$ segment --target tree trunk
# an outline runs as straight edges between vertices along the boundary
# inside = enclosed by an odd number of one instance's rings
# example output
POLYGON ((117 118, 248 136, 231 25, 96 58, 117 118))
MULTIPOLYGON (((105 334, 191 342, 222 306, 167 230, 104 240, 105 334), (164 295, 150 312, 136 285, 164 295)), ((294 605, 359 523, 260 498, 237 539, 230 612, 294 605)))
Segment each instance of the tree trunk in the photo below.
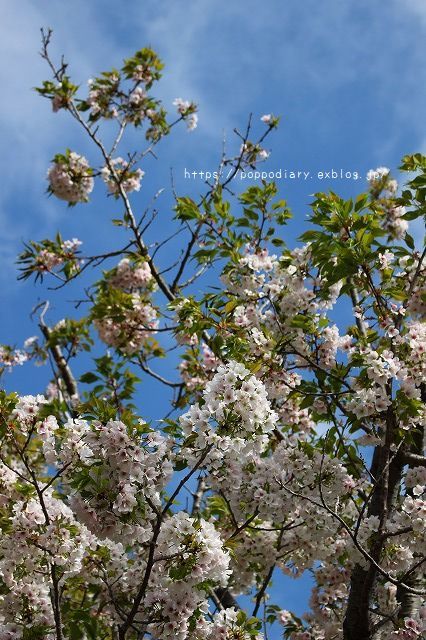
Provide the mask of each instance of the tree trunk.
MULTIPOLYGON (((411 593, 402 588, 398 588, 397 598, 401 605, 398 614, 400 618, 408 618, 416 616, 422 603, 422 597, 411 593)), ((413 434, 414 441, 410 452, 422 456, 424 447, 424 426, 418 426, 417 432, 413 434)), ((407 585, 417 590, 421 590, 423 586, 424 574, 422 567, 419 567, 416 571, 412 573, 406 581, 407 585)), ((426 384, 421 385, 421 400, 426 403, 426 384)), ((416 461, 407 463, 410 468, 417 466, 416 461)), ((406 492, 412 494, 412 491, 406 492)))
MULTIPOLYGON (((378 536, 368 551, 375 561, 379 564, 384 542, 380 534, 384 530, 387 519, 396 501, 402 476, 403 465, 400 456, 394 457, 390 463, 392 455, 391 447, 396 426, 392 405, 388 410, 386 418, 386 426, 385 443, 375 448, 371 469, 371 474, 376 480, 376 485, 368 510, 368 516, 378 516, 380 520, 378 536)), ((364 568, 357 564, 352 571, 349 599, 345 619, 343 624, 344 640, 372 640, 372 626, 369 608, 377 574, 376 568, 371 562, 369 568, 364 568)))

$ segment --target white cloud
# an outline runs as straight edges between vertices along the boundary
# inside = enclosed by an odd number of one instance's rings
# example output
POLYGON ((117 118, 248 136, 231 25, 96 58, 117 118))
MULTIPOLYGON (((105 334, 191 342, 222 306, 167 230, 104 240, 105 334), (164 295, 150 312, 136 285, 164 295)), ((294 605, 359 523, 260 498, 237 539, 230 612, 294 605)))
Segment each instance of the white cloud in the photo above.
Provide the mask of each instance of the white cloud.
MULTIPOLYGON (((58 55, 63 51, 71 63, 71 74, 82 82, 106 66, 117 64, 135 49, 151 43, 166 63, 164 79, 158 90, 168 108, 174 97, 190 98, 200 102, 200 126, 193 144, 200 152, 219 153, 222 128, 230 130, 254 104, 266 103, 273 96, 279 111, 286 113, 286 100, 300 105, 311 128, 329 126, 327 108, 338 106, 340 92, 358 91, 360 100, 368 83, 375 87, 377 103, 381 101, 395 117, 395 126, 376 151, 378 163, 383 163, 392 152, 407 122, 421 141, 425 92, 419 81, 420 62, 423 56, 423 41, 417 36, 408 41, 410 28, 418 34, 426 18, 426 3, 422 0, 393 0, 385 12, 370 3, 306 0, 302 3, 286 3, 276 0, 260 5, 256 0, 217 0, 165 0, 160 5, 157 0, 133 1, 123 5, 107 0, 88 2, 78 0, 68 3, 2 0, 2 38, 0 42, 0 85, 3 89, 0 122, 3 153, 0 157, 0 169, 5 187, 0 202, 0 223, 8 245, 6 262, 9 268, 20 239, 49 233, 58 216, 54 203, 43 197, 45 171, 50 158, 60 148, 74 144, 83 152, 86 144, 71 126, 65 114, 52 115, 47 104, 30 90, 46 76, 45 64, 36 54, 40 47, 39 28, 46 25, 54 27, 53 51, 58 55)), ((7 272, 2 261, 1 278, 7 272)))
MULTIPOLYGON (((217 135, 221 127, 232 128, 236 113, 250 110, 255 102, 273 96, 282 112, 286 112, 286 101, 294 102, 303 96, 301 108, 318 128, 328 125, 327 110, 338 106, 348 93, 354 92, 354 100, 362 101, 367 91, 374 91, 375 99, 372 109, 383 108, 403 124, 409 117, 412 124, 418 119, 418 136, 422 134, 425 93, 418 78, 424 51, 417 16, 426 16, 426 2, 422 0, 394 0, 385 12, 367 2, 305 0, 301 3, 271 1, 261 6, 256 0, 226 0, 222 2, 174 0, 162 4, 163 10, 159 12, 154 1, 131 5, 129 23, 136 25, 161 52, 167 63, 165 89, 170 98, 183 92, 201 102, 201 132, 217 135), (317 110, 322 106, 324 117, 317 110), (414 35, 408 43, 410 30, 414 35)), ((390 154, 400 134, 398 121, 395 129, 389 132, 377 154, 377 161, 390 154)))
POLYGON ((403 11, 405 10, 414 14, 415 17, 418 18, 426 25, 426 4, 424 0, 394 0, 395 5, 403 11))
POLYGON ((54 204, 44 197, 46 169, 52 155, 77 138, 63 114, 52 115, 48 104, 33 91, 33 87, 50 76, 45 63, 38 54, 40 47, 40 27, 53 25, 55 29, 51 50, 58 56, 63 49, 72 59, 71 69, 77 78, 84 79, 90 76, 94 67, 102 68, 104 60, 114 56, 107 36, 97 25, 96 16, 92 14, 88 3, 74 2, 72 11, 61 3, 43 8, 28 0, 21 0, 18 4, 12 0, 6 0, 2 5, 2 37, 0 41, 0 85, 2 89, 2 100, 0 118, 0 130, 3 152, 0 156, 0 168, 3 186, 0 202, 0 223, 2 231, 2 240, 0 277, 4 285, 13 286, 14 259, 22 239, 27 239, 33 235, 38 237, 51 231, 58 214, 54 204))

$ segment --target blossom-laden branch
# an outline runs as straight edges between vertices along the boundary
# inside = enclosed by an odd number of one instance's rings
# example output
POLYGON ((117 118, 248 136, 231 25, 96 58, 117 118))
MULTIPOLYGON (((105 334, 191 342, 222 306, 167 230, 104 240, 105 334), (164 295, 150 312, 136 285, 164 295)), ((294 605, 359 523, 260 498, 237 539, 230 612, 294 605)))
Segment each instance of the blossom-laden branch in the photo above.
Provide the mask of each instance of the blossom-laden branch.
POLYGON ((412 174, 401 195, 387 168, 369 171, 367 192, 347 201, 332 193, 316 194, 301 244, 291 250, 280 236, 291 215, 275 184, 264 180, 236 196, 232 183, 241 171, 254 170, 269 157, 263 142, 279 123, 273 114, 249 118, 245 130, 234 129, 239 147, 228 155, 224 146, 214 178, 195 199, 172 190, 174 208, 169 221, 166 204, 154 204, 162 191, 144 201, 148 155, 156 158, 160 142, 182 121, 191 132, 198 125, 196 104, 177 97, 172 118, 151 92, 164 67, 153 49, 143 48, 121 65, 92 79, 86 93, 70 80, 66 61, 52 62, 49 31, 43 33, 42 54, 53 76, 38 89, 55 111, 66 111, 91 143, 90 159, 69 149, 55 155, 48 171, 48 193, 72 207, 88 206, 96 181, 122 210, 112 224, 127 236, 118 245, 83 256, 79 238, 29 241, 20 257, 21 278, 53 278, 60 289, 95 270, 96 278, 75 305, 86 315, 48 323, 45 305, 38 324, 43 338, 30 337, 21 348, 0 346, 0 373, 25 361, 50 362, 53 378, 45 395, 0 394, 0 529, 0 632, 7 640, 94 637, 109 640, 175 639, 186 640, 260 640, 272 624, 281 624, 285 640, 409 640, 421 637, 426 623, 420 600, 424 594, 426 465, 423 453, 426 356, 424 252, 417 251, 408 223, 424 214, 426 159, 419 154, 403 158, 402 170, 412 174), (297 578, 309 570, 314 581, 308 612, 301 618, 286 608, 286 593, 270 598, 271 578, 283 574, 297 578), (149 377, 168 416, 149 425, 142 419, 145 396, 136 392, 149 377), (145 148, 126 151, 127 135, 132 127, 145 135, 145 148), (238 598, 245 593, 254 598, 251 616, 238 598), (92 368, 76 378, 73 372, 87 368, 87 355, 95 355, 92 368), (102 135, 107 123, 109 143, 102 135))

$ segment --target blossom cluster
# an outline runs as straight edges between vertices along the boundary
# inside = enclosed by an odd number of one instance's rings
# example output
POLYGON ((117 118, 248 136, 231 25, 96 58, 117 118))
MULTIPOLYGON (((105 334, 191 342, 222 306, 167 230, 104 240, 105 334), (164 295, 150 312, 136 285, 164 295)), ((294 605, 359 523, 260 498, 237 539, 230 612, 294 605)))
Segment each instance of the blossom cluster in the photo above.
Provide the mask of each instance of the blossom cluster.
POLYGON ((93 189, 94 185, 93 171, 85 157, 74 152, 67 150, 65 154, 59 154, 54 157, 52 166, 48 169, 49 191, 60 199, 67 201, 71 205, 81 202, 88 202, 89 196, 93 189))
POLYGON ((386 208, 385 211, 385 228, 391 237, 395 239, 403 239, 407 233, 408 227, 408 221, 403 217, 406 213, 405 207, 401 206, 397 206, 393 205, 386 208))
POLYGON ((114 270, 108 273, 106 280, 101 283, 99 296, 93 310, 94 324, 99 334, 100 339, 107 344, 128 354, 132 354, 143 349, 155 333, 158 326, 158 314, 151 301, 150 294, 156 288, 148 262, 143 261, 135 262, 124 257, 114 270))
POLYGON ((11 413, 16 437, 20 431, 27 441, 30 433, 39 442, 45 463, 60 476, 59 492, 54 492, 50 482, 41 482, 30 496, 22 494, 19 479, 27 474, 24 465, 5 466, 0 462, 0 527, 5 527, 0 545, 0 579, 2 583, 0 602, 0 628, 5 637, 18 640, 23 629, 45 630, 46 638, 55 625, 51 578, 53 570, 64 594, 72 594, 73 584, 82 584, 89 590, 96 585, 99 602, 105 599, 103 618, 108 627, 120 621, 119 609, 115 609, 115 599, 134 597, 149 566, 150 573, 146 594, 140 606, 140 613, 147 619, 149 633, 155 638, 189 638, 195 626, 204 625, 210 590, 217 586, 226 587, 230 576, 230 556, 214 523, 181 511, 173 514, 163 509, 163 492, 170 479, 173 469, 172 441, 142 424, 130 427, 115 419, 105 423, 75 418, 63 423, 52 415, 40 420, 39 410, 46 402, 45 397, 21 397, 11 413), (149 542, 154 534, 156 540, 154 563, 149 565, 149 542))
POLYGON ((160 558, 166 558, 156 564, 152 576, 152 592, 146 602, 146 606, 158 607, 162 615, 162 622, 151 626, 150 630, 154 638, 169 640, 177 638, 181 640, 188 638, 190 628, 200 615, 206 612, 206 602, 204 590, 211 584, 226 586, 230 572, 229 567, 230 555, 223 547, 223 541, 213 524, 201 519, 195 519, 184 513, 180 512, 166 520, 161 530, 158 540, 157 552, 160 558))
POLYGON ((197 108, 196 104, 193 102, 187 101, 180 98, 176 98, 173 102, 173 104, 176 108, 179 115, 186 121, 188 130, 191 131, 197 127, 198 123, 198 116, 196 112, 197 108))
POLYGON ((266 160, 269 157, 270 153, 259 145, 248 141, 242 144, 240 148, 240 155, 245 163, 248 165, 251 165, 257 162, 266 160))
POLYGON ((83 524, 78 523, 70 508, 61 500, 54 497, 50 488, 43 493, 43 502, 34 497, 26 500, 19 500, 14 503, 10 520, 13 535, 4 535, 0 544, 0 575, 7 590, 6 594, 0 598, 0 614, 6 631, 16 632, 11 638, 20 638, 23 629, 38 628, 52 629, 54 622, 50 595, 51 587, 51 574, 52 558, 59 577, 63 581, 75 575, 80 571, 86 550, 94 544, 94 538, 83 524))
POLYGON ((219 366, 211 381, 206 384, 201 403, 191 407, 189 411, 180 418, 180 422, 184 435, 189 436, 194 430, 197 434, 196 447, 203 449, 207 445, 222 441, 222 437, 253 438, 256 434, 267 435, 274 430, 277 420, 277 415, 271 408, 264 385, 241 364, 233 361, 227 364, 219 366))
POLYGON ((113 539, 126 537, 144 540, 147 533, 144 527, 132 526, 124 515, 135 513, 142 509, 148 521, 154 513, 148 504, 159 506, 160 502, 159 493, 166 484, 172 472, 172 466, 169 456, 171 443, 155 432, 138 435, 137 429, 133 434, 121 421, 111 421, 106 424, 92 423, 82 420, 69 420, 63 427, 66 433, 65 437, 58 435, 59 425, 53 417, 48 417, 41 425, 40 432, 43 442, 43 450, 47 462, 59 466, 70 466, 70 471, 63 474, 64 482, 70 487, 72 507, 79 517, 96 535, 113 539), (77 490, 84 476, 84 491, 77 490), (76 475, 79 479, 74 488, 76 475))
POLYGON ((247 621, 242 614, 242 611, 238 611, 233 607, 217 611, 211 618, 211 622, 204 619, 199 621, 193 635, 190 640, 263 640, 264 637, 262 633, 254 631, 248 627, 247 621))
POLYGON ((367 174, 367 180, 372 191, 375 193, 378 191, 379 193, 385 189, 389 194, 395 194, 397 190, 398 186, 397 181, 390 178, 390 168, 381 166, 375 169, 369 170, 367 174))
POLYGON ((179 366, 179 371, 183 381, 187 390, 191 392, 202 389, 207 381, 212 378, 218 367, 221 363, 221 359, 217 358, 207 344, 202 343, 201 348, 201 358, 191 358, 192 352, 188 353, 185 359, 182 360, 179 366))
POLYGON ((398 182, 390 177, 390 169, 386 167, 378 167, 376 170, 370 170, 367 174, 367 179, 372 194, 375 199, 379 199, 383 206, 384 228, 392 239, 403 239, 408 229, 408 222, 404 217, 406 213, 405 207, 396 204, 392 201, 392 197, 396 194, 398 187, 398 182))
POLYGON ((127 193, 140 190, 142 177, 144 176, 144 172, 140 169, 132 169, 129 162, 126 162, 122 157, 118 157, 111 160, 109 165, 104 167, 101 171, 102 177, 107 186, 110 193, 117 197, 120 195, 120 188, 127 193))
POLYGON ((131 354, 141 350, 146 342, 153 334, 158 326, 157 313, 153 306, 137 293, 131 295, 130 303, 126 308, 117 313, 117 318, 113 315, 95 319, 94 324, 102 341, 109 346, 119 349, 128 354, 131 354))
POLYGON ((28 360, 28 356, 26 352, 20 349, 14 349, 6 345, 0 345, 0 367, 3 368, 10 369, 16 366, 22 365, 28 360))
POLYGON ((110 277, 109 281, 113 287, 120 289, 126 290, 147 289, 148 284, 152 283, 153 278, 152 277, 151 271, 147 262, 143 262, 133 265, 128 258, 123 258, 118 264, 113 275, 110 277))
POLYGON ((90 78, 88 81, 89 90, 87 100, 93 119, 101 116, 105 118, 113 118, 118 116, 118 110, 114 103, 114 98, 118 89, 120 78, 119 73, 115 72, 105 73, 100 77, 95 79, 90 78))
POLYGON ((74 239, 62 241, 59 247, 43 248, 37 253, 36 258, 35 270, 42 272, 53 272, 56 267, 63 265, 67 262, 73 264, 75 270, 79 270, 80 262, 75 255, 82 243, 78 238, 72 238, 74 239))
POLYGON ((426 331, 424 323, 413 321, 407 323, 407 328, 405 334, 395 336, 395 345, 398 355, 386 349, 379 353, 373 349, 364 347, 360 349, 349 348, 349 356, 361 355, 364 364, 367 378, 363 381, 359 378, 354 385, 355 395, 348 401, 347 406, 358 418, 369 416, 385 411, 390 405, 392 401, 387 389, 387 385, 390 380, 395 380, 399 385, 402 392, 409 398, 420 398, 420 387, 426 380, 426 331))

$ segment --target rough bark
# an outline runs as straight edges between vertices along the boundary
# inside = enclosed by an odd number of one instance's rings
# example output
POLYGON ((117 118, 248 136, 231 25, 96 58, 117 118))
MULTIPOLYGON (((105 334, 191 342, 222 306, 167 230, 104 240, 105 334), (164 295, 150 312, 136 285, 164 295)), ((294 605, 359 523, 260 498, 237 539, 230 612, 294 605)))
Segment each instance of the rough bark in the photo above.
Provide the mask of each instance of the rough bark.
MULTIPOLYGON (((398 614, 399 618, 415 617, 422 603, 422 597, 418 595, 409 592, 400 586, 397 593, 397 598, 401 605, 398 614)), ((414 434, 414 441, 411 450, 405 458, 404 462, 406 462, 410 468, 417 466, 424 466, 423 448, 424 440, 424 426, 419 427, 417 433, 414 434)), ((407 585, 417 590, 421 590, 423 586, 425 574, 424 567, 420 567, 412 573, 406 581, 407 585)), ((426 386, 424 383, 421 388, 421 399, 426 403, 426 386)))

